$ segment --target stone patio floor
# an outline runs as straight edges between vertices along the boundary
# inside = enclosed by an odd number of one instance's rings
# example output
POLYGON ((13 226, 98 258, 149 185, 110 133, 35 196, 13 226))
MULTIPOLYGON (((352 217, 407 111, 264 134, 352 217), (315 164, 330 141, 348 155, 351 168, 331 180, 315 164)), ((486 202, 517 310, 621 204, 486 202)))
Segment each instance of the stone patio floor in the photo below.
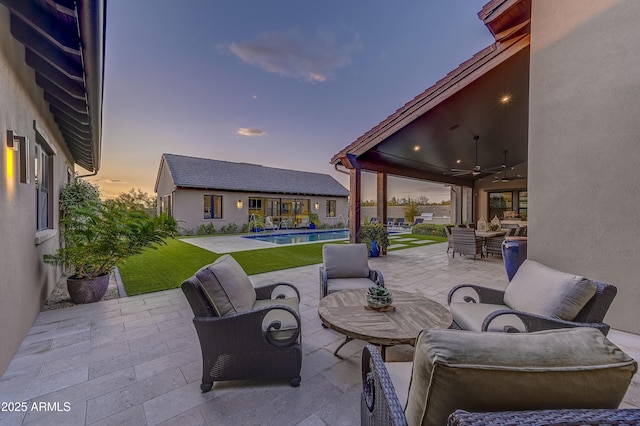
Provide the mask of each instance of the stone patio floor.
MULTIPOLYGON (((286 381, 269 381, 217 382, 210 393, 200 393, 201 360, 199 343, 191 320, 193 315, 180 289, 104 301, 93 304, 42 312, 38 317, 0 382, 0 402, 28 402, 25 412, 0 412, 1 425, 221 425, 359 425, 360 356, 364 342, 352 341, 341 350, 342 359, 334 356, 333 351, 343 340, 343 336, 322 327, 317 314, 318 294, 318 265, 314 265, 251 276, 255 285, 284 281, 297 285, 302 295, 301 306, 303 341, 302 385, 298 388, 291 388, 286 381), (32 409, 34 403, 49 402, 49 411, 32 409)), ((473 283, 504 288, 507 284, 501 257, 476 260, 466 257, 452 257, 446 254, 446 242, 392 252, 385 256, 370 260, 370 267, 381 270, 388 288, 418 293, 444 304, 450 287, 460 283, 473 283)), ((640 359, 640 336, 612 330, 608 338, 636 359, 640 359)), ((621 407, 640 408, 640 377, 636 375, 621 407)), ((388 361, 411 359, 412 349, 408 345, 388 349, 388 361)))

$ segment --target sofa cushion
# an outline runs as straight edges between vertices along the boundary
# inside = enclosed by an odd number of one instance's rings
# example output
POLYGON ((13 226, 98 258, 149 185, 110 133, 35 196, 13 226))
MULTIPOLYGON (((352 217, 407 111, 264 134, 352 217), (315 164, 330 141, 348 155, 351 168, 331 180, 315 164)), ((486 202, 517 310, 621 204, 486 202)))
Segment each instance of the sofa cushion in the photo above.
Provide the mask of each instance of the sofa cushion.
POLYGON ((545 266, 537 262, 527 259, 520 267, 505 291, 504 303, 514 309, 569 321, 573 320, 580 311, 593 296, 596 291, 595 285, 586 278, 558 271, 545 266))
POLYGON ((636 362, 614 345, 598 330, 591 328, 574 328, 519 334, 449 330, 426 330, 419 335, 416 343, 411 381, 405 412, 409 425, 444 425, 450 413, 458 409, 473 411, 497 411, 566 408, 617 408, 625 394, 637 366, 636 362))
MULTIPOLYGON (((270 332, 275 339, 280 340, 286 340, 295 334, 297 327, 297 323, 296 318, 292 316, 289 312, 281 309, 271 309, 264 318, 262 326, 264 331, 266 331, 269 325, 274 321, 280 321, 281 325, 280 329, 272 329, 270 332)), ((280 299, 262 299, 256 300, 252 310, 256 310, 271 306, 282 305, 286 306, 294 310, 299 316, 299 302, 297 298, 284 298, 280 299)))
MULTIPOLYGON (((461 329, 465 330, 478 331, 482 331, 482 325, 486 317, 492 313, 499 310, 512 309, 506 305, 476 303, 456 302, 452 302, 449 307, 454 321, 461 329)), ((504 326, 509 325, 514 327, 522 332, 526 332, 526 328, 522 322, 518 317, 510 315, 511 316, 501 316, 497 318, 492 322, 488 331, 504 331, 504 326)))
POLYGON ((323 265, 328 278, 358 278, 356 277, 366 278, 369 274, 369 270, 367 258, 367 248, 365 244, 325 244, 323 247, 323 265))
POLYGON ((213 263, 204 267, 197 271, 195 275, 201 286, 205 295, 215 310, 218 316, 222 316, 251 310, 256 300, 256 295, 255 290, 248 277, 242 268, 232 256, 228 255, 223 255, 213 263))
POLYGON ((368 288, 377 284, 368 278, 334 278, 327 280, 327 284, 328 292, 331 293, 344 290, 348 290, 364 288, 368 288))

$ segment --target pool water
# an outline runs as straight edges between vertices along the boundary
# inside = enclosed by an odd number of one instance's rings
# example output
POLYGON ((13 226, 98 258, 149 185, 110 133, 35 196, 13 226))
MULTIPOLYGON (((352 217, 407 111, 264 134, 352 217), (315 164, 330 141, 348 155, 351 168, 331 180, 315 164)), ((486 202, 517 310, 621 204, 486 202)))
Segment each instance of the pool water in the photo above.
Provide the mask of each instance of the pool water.
POLYGON ((293 244, 311 242, 333 240, 344 239, 348 238, 348 230, 339 230, 335 231, 322 231, 286 234, 257 235, 247 236, 243 236, 246 238, 278 244, 293 244))

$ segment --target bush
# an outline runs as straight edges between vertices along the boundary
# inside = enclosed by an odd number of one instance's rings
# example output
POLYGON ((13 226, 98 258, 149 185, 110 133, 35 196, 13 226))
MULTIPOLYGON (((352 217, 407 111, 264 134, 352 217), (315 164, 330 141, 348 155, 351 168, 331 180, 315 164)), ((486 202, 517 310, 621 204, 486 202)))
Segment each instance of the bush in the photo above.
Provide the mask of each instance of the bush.
POLYGON ((419 216, 419 213, 417 204, 413 203, 409 204, 404 207, 404 217, 407 222, 412 223, 414 222, 414 217, 419 216))
POLYGON ((238 225, 234 222, 233 222, 229 224, 220 228, 220 233, 227 234, 232 234, 237 233, 238 229, 238 225))
POLYGON ((445 225, 433 224, 422 223, 412 226, 412 234, 425 235, 431 236, 446 237, 446 232, 445 225))
POLYGON ((214 224, 212 223, 206 223, 208 224, 203 224, 198 227, 196 231, 197 236, 198 235, 211 235, 216 234, 216 230, 214 224))

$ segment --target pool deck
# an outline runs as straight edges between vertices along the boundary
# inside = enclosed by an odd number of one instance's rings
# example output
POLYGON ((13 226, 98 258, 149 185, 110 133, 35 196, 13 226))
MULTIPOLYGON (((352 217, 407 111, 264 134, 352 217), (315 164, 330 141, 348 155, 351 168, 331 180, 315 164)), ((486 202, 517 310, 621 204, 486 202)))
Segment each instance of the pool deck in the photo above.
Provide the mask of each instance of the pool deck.
MULTIPOLYGON (((244 238, 236 234, 231 236, 208 236, 188 238, 182 238, 181 241, 216 253, 230 253, 249 250, 286 246, 288 244, 280 244, 263 241, 252 238, 244 238)), ((324 229, 320 230, 300 229, 282 229, 284 230, 269 231, 258 233, 244 234, 247 236, 268 236, 290 234, 297 234, 315 232, 321 232, 340 231, 344 229, 324 229)), ((312 241, 305 243, 296 243, 303 244, 317 243, 321 241, 312 241)), ((338 240, 326 240, 322 242, 331 241, 340 241, 338 240)))

